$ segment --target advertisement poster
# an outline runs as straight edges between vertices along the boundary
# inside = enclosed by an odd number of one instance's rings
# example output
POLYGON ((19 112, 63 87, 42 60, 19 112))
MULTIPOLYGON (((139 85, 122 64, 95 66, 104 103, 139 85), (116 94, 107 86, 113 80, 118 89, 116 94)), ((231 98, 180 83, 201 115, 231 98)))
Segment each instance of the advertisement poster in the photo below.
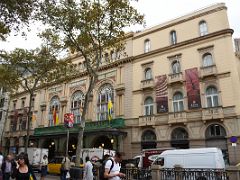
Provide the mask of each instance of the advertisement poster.
POLYGON ((156 76, 156 99, 157 109, 157 113, 169 112, 168 111, 168 100, 167 83, 167 76, 165 75, 159 75, 161 76, 156 76))
POLYGON ((199 83, 198 69, 196 68, 191 68, 193 69, 189 69, 185 70, 186 84, 187 91, 188 103, 188 108, 190 109, 194 109, 201 108, 200 88, 199 83))

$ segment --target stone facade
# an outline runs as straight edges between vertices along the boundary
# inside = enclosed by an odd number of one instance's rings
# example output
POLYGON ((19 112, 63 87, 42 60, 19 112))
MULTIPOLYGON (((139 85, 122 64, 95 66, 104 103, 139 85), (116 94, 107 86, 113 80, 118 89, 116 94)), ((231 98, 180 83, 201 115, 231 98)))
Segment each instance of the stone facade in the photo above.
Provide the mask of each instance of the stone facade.
MULTIPOLYGON (((233 147, 230 141, 230 137, 235 136, 239 138, 240 134, 239 127, 240 104, 239 57, 235 55, 232 40, 233 31, 229 26, 225 4, 220 3, 137 33, 129 33, 126 39, 126 49, 124 54, 113 53, 105 54, 112 60, 110 64, 103 63, 99 73, 99 79, 94 89, 89 104, 89 109, 86 120, 90 127, 91 123, 105 128, 86 131, 84 147, 97 147, 103 145, 104 148, 112 148, 125 152, 125 158, 131 158, 136 155, 140 154, 141 150, 147 148, 166 148, 170 147, 181 148, 208 147, 218 147, 222 149, 227 163, 233 164, 240 161, 239 145, 233 147), (103 97, 109 100, 109 96, 113 104, 113 114, 116 124, 119 119, 124 120, 124 126, 114 128, 98 121, 107 122, 107 102, 103 102, 103 97), (106 95, 100 97, 101 92, 106 95), (105 145, 101 142, 101 138, 105 145)), ((59 142, 59 137, 66 138, 64 133, 40 133, 44 129, 57 125, 52 122, 52 108, 56 108, 60 126, 63 122, 63 114, 73 111, 79 119, 75 122, 81 122, 81 116, 78 111, 83 100, 81 94, 85 94, 89 79, 84 70, 82 57, 72 55, 73 61, 82 73, 79 77, 68 83, 55 85, 49 88, 37 90, 35 94, 31 136, 32 145, 43 147, 54 147, 53 152, 58 153, 63 152, 65 145, 59 142), (73 104, 76 96, 78 105, 73 104)), ((6 124, 5 137, 6 148, 10 149, 16 145, 17 137, 24 137, 25 131, 17 128, 15 132, 10 128, 13 124, 11 119, 15 119, 16 108, 18 115, 22 110, 21 104, 24 99, 27 103, 28 95, 23 93, 11 99, 9 120, 6 124)), ((77 132, 72 132, 70 135, 73 148, 76 143, 77 132)), ((19 139, 18 146, 22 145, 19 139)))

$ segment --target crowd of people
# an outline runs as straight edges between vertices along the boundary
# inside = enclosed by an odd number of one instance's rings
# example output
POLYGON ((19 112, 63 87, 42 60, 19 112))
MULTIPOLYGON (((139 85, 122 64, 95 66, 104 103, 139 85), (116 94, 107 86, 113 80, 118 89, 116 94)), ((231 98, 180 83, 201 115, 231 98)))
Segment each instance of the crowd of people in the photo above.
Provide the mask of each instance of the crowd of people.
MULTIPOLYGON (((0 180, 8 180, 12 179, 21 180, 36 180, 36 177, 32 168, 29 162, 28 155, 25 153, 21 153, 15 157, 10 154, 4 157, 0 151, 0 180)), ((118 152, 112 157, 105 155, 98 167, 98 176, 100 180, 119 180, 126 175, 120 172, 122 157, 121 153, 118 152)), ((91 162, 90 158, 86 157, 84 166, 83 175, 83 180, 94 180, 94 166, 96 166, 95 162, 91 162)), ((66 180, 70 178, 70 169, 71 165, 70 160, 67 156, 63 158, 61 169, 60 180, 66 180)), ((41 180, 44 180, 47 174, 48 157, 44 154, 41 164, 41 180)))
MULTIPOLYGON (((8 180, 12 179, 21 180, 36 180, 36 177, 32 168, 29 162, 28 155, 29 154, 23 153, 23 152, 18 155, 14 157, 12 154, 8 154, 8 155, 4 157, 0 151, 0 180, 8 180)), ((41 168, 41 180, 44 180, 44 178, 47 174, 47 163, 48 165, 47 157, 48 156, 44 155, 41 168)))

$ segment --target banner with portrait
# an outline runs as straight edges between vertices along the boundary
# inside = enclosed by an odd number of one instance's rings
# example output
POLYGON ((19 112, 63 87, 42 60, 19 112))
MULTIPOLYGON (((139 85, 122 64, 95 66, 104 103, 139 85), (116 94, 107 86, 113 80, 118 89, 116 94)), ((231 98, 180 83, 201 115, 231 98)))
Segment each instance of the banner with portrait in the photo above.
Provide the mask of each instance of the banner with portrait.
POLYGON ((199 78, 198 73, 198 69, 196 68, 191 68, 193 69, 189 69, 185 70, 186 85, 188 101, 188 108, 190 109, 194 109, 201 108, 201 104, 200 89, 199 78))
POLYGON ((156 99, 157 109, 157 113, 161 113, 168 112, 168 100, 167 83, 167 76, 165 75, 159 75, 161 76, 156 76, 156 99))

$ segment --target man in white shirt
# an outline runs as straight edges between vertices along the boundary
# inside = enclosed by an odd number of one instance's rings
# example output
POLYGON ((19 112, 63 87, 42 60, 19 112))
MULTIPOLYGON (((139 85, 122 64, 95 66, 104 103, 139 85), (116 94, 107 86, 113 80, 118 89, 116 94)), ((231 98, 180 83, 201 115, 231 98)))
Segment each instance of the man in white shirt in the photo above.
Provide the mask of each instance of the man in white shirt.
POLYGON ((116 152, 115 156, 114 156, 111 161, 110 159, 106 162, 105 167, 104 177, 107 178, 109 179, 107 180, 121 180, 121 177, 125 177, 125 174, 120 172, 120 167, 121 169, 120 163, 122 160, 122 154, 118 152, 116 152))
POLYGON ((1 167, 3 162, 3 156, 1 150, 0 153, 0 169, 1 171, 1 167))

